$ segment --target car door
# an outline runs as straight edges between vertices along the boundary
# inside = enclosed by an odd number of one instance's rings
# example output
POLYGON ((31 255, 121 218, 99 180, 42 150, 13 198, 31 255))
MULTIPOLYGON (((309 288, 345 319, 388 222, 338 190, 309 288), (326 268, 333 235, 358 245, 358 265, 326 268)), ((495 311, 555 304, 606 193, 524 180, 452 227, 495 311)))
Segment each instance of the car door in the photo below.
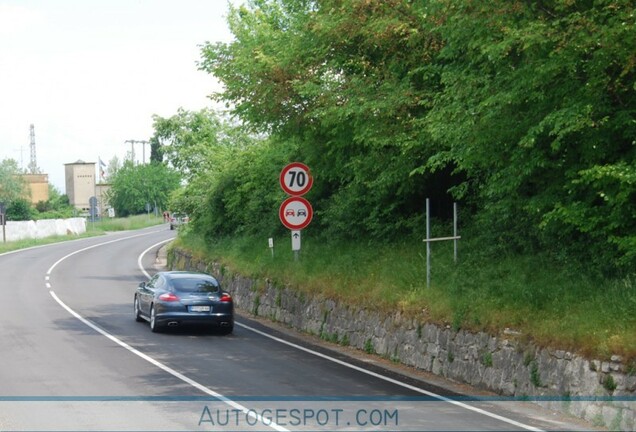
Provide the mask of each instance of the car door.
POLYGON ((150 310, 150 306, 152 303, 154 295, 156 288, 156 284, 159 279, 160 275, 156 275, 148 281, 144 283, 140 284, 138 292, 139 292, 140 309, 144 315, 149 316, 150 310))

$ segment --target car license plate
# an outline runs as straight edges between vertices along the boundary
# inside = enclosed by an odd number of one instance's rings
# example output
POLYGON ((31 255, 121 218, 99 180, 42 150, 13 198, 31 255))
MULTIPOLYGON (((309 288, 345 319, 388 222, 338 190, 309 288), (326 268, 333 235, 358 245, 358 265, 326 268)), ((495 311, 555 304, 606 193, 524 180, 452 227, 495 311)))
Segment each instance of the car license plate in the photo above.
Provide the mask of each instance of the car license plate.
POLYGON ((190 311, 193 312, 209 312, 211 311, 211 307, 209 306, 190 306, 190 311))

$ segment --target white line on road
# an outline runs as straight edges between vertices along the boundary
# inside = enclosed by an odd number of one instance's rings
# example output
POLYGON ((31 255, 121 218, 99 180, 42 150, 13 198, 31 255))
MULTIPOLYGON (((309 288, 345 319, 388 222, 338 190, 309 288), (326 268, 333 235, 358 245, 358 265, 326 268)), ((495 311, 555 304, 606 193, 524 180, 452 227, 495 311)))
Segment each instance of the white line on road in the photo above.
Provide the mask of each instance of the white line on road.
MULTIPOLYGON (((511 419, 422 389, 349 363, 271 335, 246 325, 239 322, 235 323, 245 329, 275 341, 316 356, 371 376, 454 405, 529 431, 541 432, 543 430, 511 419)), ((288 430, 268 420, 256 415, 253 411, 193 380, 136 349, 106 331, 89 320, 83 317, 68 306, 52 290, 51 285, 47 283, 51 295, 58 304, 74 317, 97 332, 125 349, 184 382, 213 397, 257 419, 273 429, 283 432, 288 430)), ((47 272, 48 277, 56 266, 69 257, 90 249, 133 238, 143 236, 148 234, 140 234, 110 241, 90 246, 73 252, 61 258, 52 265, 47 272)), ((149 278, 149 273, 143 268, 142 259, 147 252, 160 245, 173 239, 168 239, 155 244, 142 252, 138 258, 138 264, 141 270, 149 278)))
MULTIPOLYGON (((374 377, 408 389, 460 407, 529 431, 538 432, 542 432, 542 429, 537 428, 497 414, 443 396, 417 387, 363 368, 341 360, 271 335, 244 324, 235 321, 235 324, 248 330, 275 341, 316 356, 374 377)), ((142 259, 145 254, 166 241, 151 246, 140 254, 138 258, 138 266, 145 275, 150 279, 150 274, 143 268, 142 259)))
MULTIPOLYGON (((70 314, 83 323, 105 337, 135 355, 145 360, 153 365, 206 394, 213 397, 235 409, 239 410, 252 418, 256 419, 263 424, 277 431, 284 432, 289 432, 289 430, 258 414, 256 412, 218 393, 177 371, 169 367, 129 345, 82 316, 67 305, 59 298, 51 288, 50 284, 46 284, 50 294, 56 302, 70 314)), ((57 265, 66 259, 76 254, 93 248, 136 237, 148 234, 141 234, 98 244, 75 251, 61 258, 50 267, 46 274, 49 275, 57 265)), ((172 240, 168 239, 152 246, 140 255, 139 264, 141 264, 141 257, 149 250, 159 245, 172 240)), ((145 274, 148 275, 146 271, 142 269, 145 274)))
POLYGON ((377 373, 352 364, 330 356, 293 343, 266 333, 241 323, 235 322, 236 324, 246 329, 273 340, 313 355, 352 369, 374 377, 408 389, 454 405, 489 417, 518 427, 527 430, 537 432, 542 432, 543 430, 491 412, 443 396, 400 381, 377 373))

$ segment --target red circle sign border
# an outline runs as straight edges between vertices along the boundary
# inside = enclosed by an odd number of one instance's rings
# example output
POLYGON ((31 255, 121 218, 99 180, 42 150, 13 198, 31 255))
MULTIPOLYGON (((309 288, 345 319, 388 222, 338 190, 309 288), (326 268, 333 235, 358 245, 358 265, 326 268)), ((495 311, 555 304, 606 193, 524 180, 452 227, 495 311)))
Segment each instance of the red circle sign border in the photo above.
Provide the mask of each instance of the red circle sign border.
POLYGON ((301 230, 309 225, 313 217, 313 209, 310 203, 304 198, 297 196, 293 196, 284 200, 279 209, 279 217, 284 226, 291 230, 301 230), (308 213, 307 217, 304 222, 298 225, 294 225, 290 223, 284 217, 284 210, 287 204, 294 201, 300 201, 307 207, 308 213))
POLYGON ((313 184, 313 177, 307 165, 299 162, 294 162, 285 166, 282 170, 279 177, 279 182, 282 189, 289 195, 296 197, 301 196, 305 194, 312 188, 313 184), (307 172, 309 178, 306 187, 301 190, 296 192, 290 189, 286 186, 284 178, 288 171, 294 168, 300 168, 306 172, 307 172))

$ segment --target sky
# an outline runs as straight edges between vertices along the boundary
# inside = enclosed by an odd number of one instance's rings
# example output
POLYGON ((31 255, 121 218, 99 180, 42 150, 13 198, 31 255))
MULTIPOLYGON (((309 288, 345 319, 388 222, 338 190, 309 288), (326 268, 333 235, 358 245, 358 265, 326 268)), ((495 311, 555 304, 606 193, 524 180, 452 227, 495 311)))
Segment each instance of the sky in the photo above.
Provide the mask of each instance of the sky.
MULTIPOLYGON (((122 160, 131 153, 131 144, 126 140, 147 140, 153 135, 152 116, 171 117, 180 107, 192 111, 215 106, 208 96, 222 88, 214 77, 197 69, 196 63, 200 58, 200 46, 206 42, 228 42, 233 39, 226 22, 227 0, 0 0, 0 160, 13 159, 26 169, 30 161, 30 125, 34 124, 37 165, 59 191, 65 193, 64 164, 79 161, 108 163, 114 156, 122 160)), ((136 161, 143 159, 142 144, 135 144, 136 161)), ((145 158, 149 160, 150 148, 145 145, 145 158)))

